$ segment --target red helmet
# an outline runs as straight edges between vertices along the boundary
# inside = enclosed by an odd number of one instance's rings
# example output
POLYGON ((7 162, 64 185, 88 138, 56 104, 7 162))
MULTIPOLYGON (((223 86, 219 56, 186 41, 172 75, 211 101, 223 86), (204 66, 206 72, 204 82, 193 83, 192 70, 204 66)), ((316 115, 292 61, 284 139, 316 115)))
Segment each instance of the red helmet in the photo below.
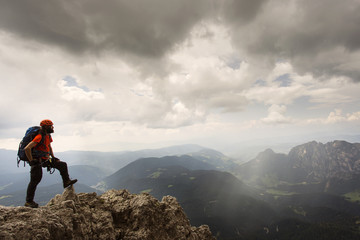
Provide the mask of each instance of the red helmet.
POLYGON ((42 120, 40 123, 40 126, 52 126, 53 124, 54 123, 50 120, 48 119, 44 119, 46 120, 42 120))

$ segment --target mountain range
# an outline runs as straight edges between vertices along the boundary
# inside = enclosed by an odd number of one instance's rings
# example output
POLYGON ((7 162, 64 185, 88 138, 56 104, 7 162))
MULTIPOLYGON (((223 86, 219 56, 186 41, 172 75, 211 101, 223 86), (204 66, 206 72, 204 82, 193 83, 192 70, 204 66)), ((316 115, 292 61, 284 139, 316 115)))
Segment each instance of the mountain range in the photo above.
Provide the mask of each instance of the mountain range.
POLYGON ((250 185, 260 188, 268 188, 285 189, 288 191, 292 190, 296 192, 325 192, 337 194, 344 194, 356 191, 360 187, 356 183, 360 175, 360 144, 356 143, 352 144, 344 141, 335 141, 324 144, 316 142, 311 142, 292 148, 289 154, 280 154, 268 149, 258 154, 256 158, 248 162, 233 169, 232 173, 250 185))
POLYGON ((185 145, 181 145, 173 146, 157 149, 147 149, 135 151, 109 152, 80 151, 74 151, 60 152, 56 154, 58 158, 62 159, 70 165, 89 165, 104 169, 109 175, 114 172, 132 162, 138 159, 146 157, 161 157, 173 155, 196 154, 201 154, 198 152, 207 150, 211 151, 215 151, 193 144, 189 144, 185 145))
MULTIPOLYGON (((227 164, 232 164, 232 160, 221 153, 214 150, 192 144, 182 145, 169 147, 158 149, 152 149, 136 151, 117 152, 72 151, 55 153, 56 156, 68 163, 70 177, 78 179, 78 183, 88 186, 81 189, 86 192, 100 192, 102 188, 96 189, 96 185, 101 186, 101 180, 112 173, 141 157, 158 157, 170 155, 188 154, 200 159, 211 159, 216 167, 221 168, 225 168, 227 164), (222 162, 227 163, 221 165, 222 162), (215 154, 213 158, 212 154, 215 154), (221 158, 223 161, 219 161, 221 158)), ((0 169, 0 204, 7 205, 22 205, 25 197, 26 190, 29 180, 29 166, 21 161, 18 167, 16 163, 17 151, 0 149, 0 161, 2 165, 0 169)), ((45 193, 38 201, 44 203, 50 200, 56 194, 61 193, 61 188, 54 188, 58 191, 47 191, 47 187, 61 182, 61 177, 57 171, 51 175, 43 168, 43 178, 38 187, 37 192, 42 191, 45 193)))
MULTIPOLYGON (((359 225, 360 221, 360 144, 341 141, 334 141, 325 144, 313 141, 293 147, 288 154, 278 153, 268 149, 260 153, 253 159, 245 163, 227 157, 220 152, 195 145, 178 146, 159 150, 147 150, 136 152, 106 153, 80 152, 82 157, 76 158, 77 155, 64 157, 72 152, 65 152, 63 157, 71 163, 83 163, 87 166, 69 166, 70 174, 72 168, 79 170, 73 176, 84 176, 77 186, 84 184, 90 188, 83 191, 104 191, 110 189, 126 189, 134 193, 148 193, 160 200, 165 195, 175 196, 194 226, 207 224, 217 239, 360 239, 359 225), (170 149, 175 150, 172 155, 170 149), (102 166, 107 165, 107 169, 102 166)), ((0 204, 5 205, 4 201, 12 201, 10 197, 4 197, 3 192, 13 185, 5 186, 1 179, 4 174, 0 175, 0 204)), ((49 192, 49 196, 43 198, 49 200, 54 192, 49 192)), ((6 193, 15 198, 16 194, 6 193)))

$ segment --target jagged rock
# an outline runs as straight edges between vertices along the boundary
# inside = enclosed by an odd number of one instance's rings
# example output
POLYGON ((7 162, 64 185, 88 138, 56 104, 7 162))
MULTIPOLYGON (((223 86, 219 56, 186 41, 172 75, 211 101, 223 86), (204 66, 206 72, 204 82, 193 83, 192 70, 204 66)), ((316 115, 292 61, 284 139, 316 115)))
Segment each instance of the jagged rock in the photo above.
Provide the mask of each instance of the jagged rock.
POLYGON ((198 227, 192 227, 188 219, 180 206, 174 197, 166 196, 160 202, 149 194, 143 194, 139 195, 131 194, 126 190, 111 190, 99 196, 94 193, 82 193, 76 194, 73 187, 64 190, 63 195, 57 195, 45 206, 35 209, 24 207, 8 207, 0 206, 0 239, 10 240, 15 239, 113 239, 133 240, 158 239, 164 240, 167 239, 183 239, 200 240, 215 239, 206 225, 198 227))
POLYGON ((293 164, 293 168, 300 168, 305 170, 306 179, 314 182, 321 181, 325 181, 329 179, 348 179, 352 178, 354 174, 360 174, 360 144, 354 144, 343 141, 335 141, 324 144, 313 141, 293 148, 288 154, 290 162, 293 164))

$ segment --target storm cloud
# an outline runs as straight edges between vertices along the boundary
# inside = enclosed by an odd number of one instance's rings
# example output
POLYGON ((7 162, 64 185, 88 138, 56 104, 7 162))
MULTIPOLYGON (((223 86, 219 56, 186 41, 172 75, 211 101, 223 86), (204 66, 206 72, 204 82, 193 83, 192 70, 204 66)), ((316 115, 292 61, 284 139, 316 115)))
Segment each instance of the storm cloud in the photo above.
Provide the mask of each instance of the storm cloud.
POLYGON ((117 0, 98 1, 94 0, 84 1, 80 0, 70 1, 52 0, 46 1, 32 0, 16 1, 1 1, 0 25, 3 30, 11 32, 25 38, 64 48, 75 53, 111 50, 121 53, 126 52, 146 57, 160 57, 168 51, 178 42, 182 42, 192 27, 206 16, 208 11, 206 1, 191 1, 161 0, 151 1, 137 0, 131 1, 117 0))
POLYGON ((154 60, 163 58, 187 39, 190 33, 197 24, 208 21, 217 22, 230 30, 233 43, 238 49, 240 58, 259 65, 259 68, 271 68, 278 61, 289 60, 300 74, 310 72, 319 77, 346 76, 355 81, 359 81, 360 15, 360 3, 356 0, 348 0, 344 1, 328 0, 311 1, 307 0, 277 1, 260 0, 252 1, 221 0, 223 1, 159 0, 152 1, 140 0, 129 1, 123 0, 109 0, 105 1, 87 0, 64 1, 58 0, 41 1, 37 0, 10 1, 2 0, 0 10, 0 28, 5 32, 10 32, 30 41, 36 41, 65 49, 74 54, 102 54, 109 52, 122 56, 126 55, 137 56, 132 61, 145 61, 141 58, 154 60))
POLYGON ((333 75, 342 76, 346 76, 355 81, 360 81, 360 70, 359 66, 360 54, 360 15, 356 13, 360 11, 360 1, 352 0, 341 1, 331 0, 310 1, 304 0, 297 1, 268 1, 262 4, 261 8, 253 19, 244 26, 241 22, 236 24, 235 18, 229 19, 232 24, 232 28, 234 43, 241 49, 248 58, 256 63, 262 62, 264 65, 268 64, 272 65, 278 61, 289 61, 294 66, 296 71, 301 74, 310 73, 314 74, 315 76, 328 78, 333 75))

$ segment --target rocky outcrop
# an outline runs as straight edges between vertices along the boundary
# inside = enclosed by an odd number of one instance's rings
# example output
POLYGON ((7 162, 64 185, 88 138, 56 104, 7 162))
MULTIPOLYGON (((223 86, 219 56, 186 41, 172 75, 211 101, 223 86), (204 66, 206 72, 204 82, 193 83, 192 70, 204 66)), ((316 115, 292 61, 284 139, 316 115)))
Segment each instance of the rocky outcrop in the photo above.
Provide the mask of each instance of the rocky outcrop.
MULTIPOLYGON (((337 192, 346 185, 354 185, 360 178, 360 144, 336 140, 338 141, 329 142, 325 144, 314 141, 294 147, 288 154, 274 153, 270 148, 259 154, 256 158, 238 167, 233 169, 237 176, 242 180, 248 184, 254 184, 266 187, 277 187, 282 184, 282 190, 290 191, 297 185, 296 189, 301 192, 302 185, 307 184, 311 184, 315 190, 322 189, 326 191, 330 189, 337 192)), ((357 189, 348 186, 346 191, 350 192, 357 189)))
POLYGON ((314 141, 312 142, 295 147, 289 152, 289 158, 294 168, 299 168, 304 169, 307 175, 307 179, 314 181, 322 181, 333 178, 336 179, 348 179, 356 174, 360 174, 360 144, 354 144, 343 141, 336 141, 323 144, 314 141))
POLYGON ((76 194, 72 187, 64 190, 63 195, 56 195, 48 204, 37 209, 33 209, 24 207, 8 207, 0 206, 0 239, 79 239, 117 239, 132 240, 159 239, 163 240, 168 239, 191 239, 195 240, 206 239, 215 239, 206 225, 198 227, 192 227, 188 219, 180 206, 174 197, 168 196, 163 197, 161 202, 148 194, 141 194, 139 195, 131 194, 126 190, 111 190, 101 195, 97 195, 94 193, 82 193, 76 194))

